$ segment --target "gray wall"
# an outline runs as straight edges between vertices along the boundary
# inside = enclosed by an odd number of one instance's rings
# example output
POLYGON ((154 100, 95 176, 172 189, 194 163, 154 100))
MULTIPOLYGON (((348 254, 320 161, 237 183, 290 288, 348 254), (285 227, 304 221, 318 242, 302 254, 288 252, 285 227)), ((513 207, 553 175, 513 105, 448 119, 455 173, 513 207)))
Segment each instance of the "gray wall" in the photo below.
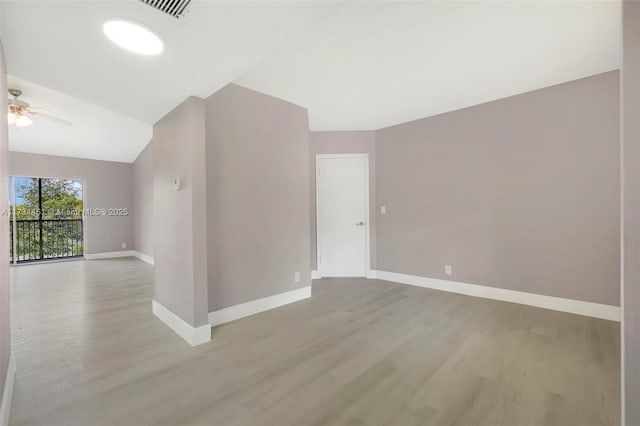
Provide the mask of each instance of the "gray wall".
POLYGON ((9 170, 11 175, 33 177, 77 178, 83 180, 84 186, 84 209, 113 208, 128 208, 130 213, 126 216, 115 216, 103 215, 86 217, 85 253, 89 254, 132 249, 133 245, 132 231, 133 227, 132 212, 132 165, 128 163, 123 163, 53 156, 15 152, 9 152, 10 161, 9 170), (122 249, 122 243, 127 245, 126 249, 122 249))
POLYGON ((316 189, 315 161, 318 154, 342 154, 365 153, 369 155, 369 176, 370 230, 370 246, 371 256, 370 265, 371 269, 376 269, 376 212, 375 145, 375 131, 323 131, 310 133, 310 190, 311 250, 310 257, 312 270, 317 269, 316 189))
POLYGON ((376 131, 377 204, 387 206, 387 215, 377 217, 377 268, 381 270, 439 278, 619 306, 620 221, 619 213, 619 72, 611 72, 513 97, 376 131), (444 264, 453 264, 453 276, 444 276, 444 264))
MULTIPOLYGON (((9 230, 8 215, 0 215, 0 403, 2 399, 11 351, 10 322, 10 292, 9 269, 9 230)), ((4 96, 0 96, 0 117, 0 206, 8 206, 8 134, 7 113, 7 97, 3 94, 7 94, 6 68, 3 49, 0 41, 0 92, 4 96)))
POLYGON ((139 155, 133 164, 132 169, 132 175, 133 209, 132 213, 133 227, 133 249, 146 255, 153 257, 153 194, 153 143, 149 143, 139 155))
POLYGON ((155 274, 154 285, 154 299, 185 321, 195 327, 207 324, 207 243, 205 157, 204 101, 200 98, 190 97, 153 126, 153 170, 154 218, 153 222, 155 274), (181 190, 174 190, 173 180, 176 176, 182 179, 181 190))
POLYGON ((624 252, 623 267, 623 332, 623 357, 626 361, 623 365, 624 398, 626 425, 640 425, 640 243, 640 64, 640 2, 626 0, 623 4, 623 63, 621 76, 622 90, 622 115, 623 177, 623 248, 624 252))
POLYGON ((306 110, 293 104, 234 85, 228 85, 206 100, 208 236, 209 252, 209 310, 214 311, 226 307, 310 285, 309 246, 309 167, 308 122, 306 110), (299 283, 294 283, 294 274, 297 270, 302 277, 299 283))

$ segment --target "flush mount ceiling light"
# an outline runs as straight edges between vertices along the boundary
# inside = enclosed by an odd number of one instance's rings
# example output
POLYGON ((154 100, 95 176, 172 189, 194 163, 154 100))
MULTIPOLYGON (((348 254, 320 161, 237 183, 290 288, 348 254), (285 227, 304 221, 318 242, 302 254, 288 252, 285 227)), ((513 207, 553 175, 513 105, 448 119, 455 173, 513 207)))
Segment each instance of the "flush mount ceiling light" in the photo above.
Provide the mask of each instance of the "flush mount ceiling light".
POLYGON ((131 21, 120 19, 115 19, 106 22, 103 26, 103 31, 108 38, 116 44, 123 48, 136 53, 146 55, 155 55, 161 53, 164 48, 163 42, 155 33, 141 25, 131 21))

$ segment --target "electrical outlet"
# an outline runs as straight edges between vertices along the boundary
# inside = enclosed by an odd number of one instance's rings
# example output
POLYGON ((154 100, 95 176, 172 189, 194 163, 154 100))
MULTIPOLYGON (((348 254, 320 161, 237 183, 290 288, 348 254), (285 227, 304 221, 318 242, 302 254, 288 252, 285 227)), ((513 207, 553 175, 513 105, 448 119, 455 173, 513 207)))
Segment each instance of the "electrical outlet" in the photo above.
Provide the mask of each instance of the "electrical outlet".
POLYGON ((445 265, 445 275, 452 275, 452 265, 445 265))
POLYGON ((381 215, 385 215, 386 213, 386 206, 381 206, 380 209, 380 213, 381 215))
POLYGON ((122 243, 122 245, 121 245, 124 250, 126 247, 126 243, 122 243))
POLYGON ((296 283, 300 282, 300 272, 295 272, 294 275, 294 280, 296 283))

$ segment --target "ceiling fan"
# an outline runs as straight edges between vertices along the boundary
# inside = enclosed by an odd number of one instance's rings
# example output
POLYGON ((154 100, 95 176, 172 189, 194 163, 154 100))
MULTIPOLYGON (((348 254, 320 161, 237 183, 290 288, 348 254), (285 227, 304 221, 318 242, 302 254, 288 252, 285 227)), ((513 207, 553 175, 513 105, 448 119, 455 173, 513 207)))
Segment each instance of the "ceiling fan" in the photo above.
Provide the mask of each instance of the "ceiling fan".
POLYGON ((25 127, 30 126, 33 122, 32 117, 44 118, 53 122, 67 126, 71 126, 73 124, 69 121, 54 117, 42 112, 36 111, 34 109, 45 109, 41 107, 31 107, 29 103, 18 99, 22 95, 22 91, 18 89, 9 89, 8 92, 14 98, 9 98, 8 103, 8 123, 17 125, 15 127, 25 127))

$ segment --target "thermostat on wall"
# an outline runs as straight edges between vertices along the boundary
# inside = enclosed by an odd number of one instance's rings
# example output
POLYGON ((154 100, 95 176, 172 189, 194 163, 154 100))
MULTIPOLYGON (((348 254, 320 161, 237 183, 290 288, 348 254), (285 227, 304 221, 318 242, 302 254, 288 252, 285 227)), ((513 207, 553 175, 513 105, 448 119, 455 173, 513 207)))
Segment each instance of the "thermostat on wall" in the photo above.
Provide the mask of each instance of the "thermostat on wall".
POLYGON ((177 177, 173 178, 173 188, 176 190, 180 190, 181 188, 181 179, 180 177, 177 177))

